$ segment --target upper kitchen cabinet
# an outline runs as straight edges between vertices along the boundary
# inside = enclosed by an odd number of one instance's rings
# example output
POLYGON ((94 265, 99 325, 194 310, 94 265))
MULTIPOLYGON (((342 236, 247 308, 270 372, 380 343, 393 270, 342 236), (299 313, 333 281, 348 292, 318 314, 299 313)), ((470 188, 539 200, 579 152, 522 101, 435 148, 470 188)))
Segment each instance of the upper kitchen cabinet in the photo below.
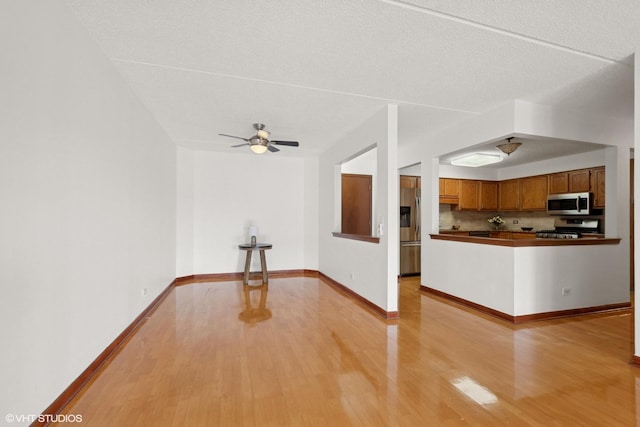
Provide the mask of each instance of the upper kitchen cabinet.
POLYGON ((554 194, 576 192, 593 192, 593 207, 599 209, 604 208, 605 200, 605 166, 601 167, 525 177, 499 181, 440 178, 440 203, 457 205, 456 210, 501 211, 545 211, 547 207, 547 195, 554 194))
POLYGON ((590 169, 582 169, 580 170, 576 170, 564 172, 556 173, 549 175, 549 194, 555 194, 579 192, 589 192, 591 187, 590 169))
POLYGON ((546 210, 546 205, 548 193, 548 175, 542 175, 540 176, 535 176, 523 178, 521 180, 521 197, 520 210, 546 210))
POLYGON ((578 192, 589 192, 591 187, 590 172, 592 171, 589 169, 582 169, 584 170, 569 171, 569 193, 578 192))
POLYGON ((569 192, 568 188, 569 188, 568 172, 559 172, 561 173, 556 173, 549 175, 548 180, 549 194, 556 194, 567 193, 569 192))
POLYGON ((492 181, 480 181, 480 210, 494 211, 498 210, 498 182, 492 181))
POLYGON ((511 179, 509 180, 500 181, 498 186, 499 192, 499 197, 498 201, 499 203, 498 210, 502 211, 515 210, 520 210, 520 179, 511 179))
POLYGON ((480 207, 480 182, 473 180, 460 180, 460 188, 458 210, 478 210, 480 207))
POLYGON ((447 204, 458 204, 459 200, 460 188, 460 179, 444 178, 439 178, 439 199, 440 203, 447 204))
POLYGON ((591 178, 591 190, 593 193, 593 208, 605 208, 605 167, 600 167, 592 169, 591 178))

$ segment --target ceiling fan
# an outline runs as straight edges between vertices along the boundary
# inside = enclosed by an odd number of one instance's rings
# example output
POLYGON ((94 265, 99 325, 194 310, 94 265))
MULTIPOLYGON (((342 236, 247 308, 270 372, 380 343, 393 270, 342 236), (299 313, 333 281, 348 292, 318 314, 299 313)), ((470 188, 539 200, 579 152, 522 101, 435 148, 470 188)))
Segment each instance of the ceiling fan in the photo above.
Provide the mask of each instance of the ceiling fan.
POLYGON ((265 125, 260 123, 256 123, 252 125, 257 131, 256 135, 249 138, 245 138, 226 134, 220 134, 218 135, 223 136, 245 140, 247 143, 230 146, 233 147, 250 146, 250 148, 254 153, 261 154, 268 150, 272 152, 276 152, 281 151, 273 145, 281 145, 285 146, 298 147, 299 143, 296 141, 269 140, 270 132, 264 130, 265 125))

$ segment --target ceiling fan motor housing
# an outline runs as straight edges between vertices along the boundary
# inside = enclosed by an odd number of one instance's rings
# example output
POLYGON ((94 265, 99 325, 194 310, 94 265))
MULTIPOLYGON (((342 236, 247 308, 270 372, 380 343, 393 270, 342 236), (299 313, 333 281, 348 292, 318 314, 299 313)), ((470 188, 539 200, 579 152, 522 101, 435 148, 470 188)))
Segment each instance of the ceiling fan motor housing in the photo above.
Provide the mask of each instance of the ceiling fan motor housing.
POLYGON ((251 137, 249 141, 250 145, 264 145, 264 146, 268 145, 269 141, 269 140, 258 135, 254 135, 256 136, 251 137))

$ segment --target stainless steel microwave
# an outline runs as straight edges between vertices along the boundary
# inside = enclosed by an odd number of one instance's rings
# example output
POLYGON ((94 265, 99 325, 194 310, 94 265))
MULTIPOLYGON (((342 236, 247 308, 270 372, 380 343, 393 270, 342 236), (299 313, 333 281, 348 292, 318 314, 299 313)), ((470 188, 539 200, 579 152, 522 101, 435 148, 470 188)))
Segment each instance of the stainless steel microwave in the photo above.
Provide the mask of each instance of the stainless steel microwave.
POLYGON ((547 200, 547 213, 550 215, 578 216, 587 215, 591 215, 592 198, 591 193, 585 193, 569 193, 548 195, 547 200))

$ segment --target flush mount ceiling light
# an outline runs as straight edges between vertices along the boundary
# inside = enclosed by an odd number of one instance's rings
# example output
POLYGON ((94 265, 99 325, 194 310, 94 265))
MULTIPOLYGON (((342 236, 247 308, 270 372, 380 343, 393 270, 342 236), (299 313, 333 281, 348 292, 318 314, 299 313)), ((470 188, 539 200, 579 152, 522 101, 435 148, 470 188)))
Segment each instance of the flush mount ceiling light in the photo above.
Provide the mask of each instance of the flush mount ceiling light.
POLYGON ((478 167, 487 165, 499 162, 503 160, 502 156, 495 154, 477 153, 473 153, 462 156, 451 161, 451 165, 457 166, 472 167, 478 167))
POLYGON ((510 137, 506 138, 507 143, 495 146, 504 153, 508 155, 509 155, 515 151, 522 143, 516 142, 511 142, 511 140, 515 138, 514 137, 510 137))

